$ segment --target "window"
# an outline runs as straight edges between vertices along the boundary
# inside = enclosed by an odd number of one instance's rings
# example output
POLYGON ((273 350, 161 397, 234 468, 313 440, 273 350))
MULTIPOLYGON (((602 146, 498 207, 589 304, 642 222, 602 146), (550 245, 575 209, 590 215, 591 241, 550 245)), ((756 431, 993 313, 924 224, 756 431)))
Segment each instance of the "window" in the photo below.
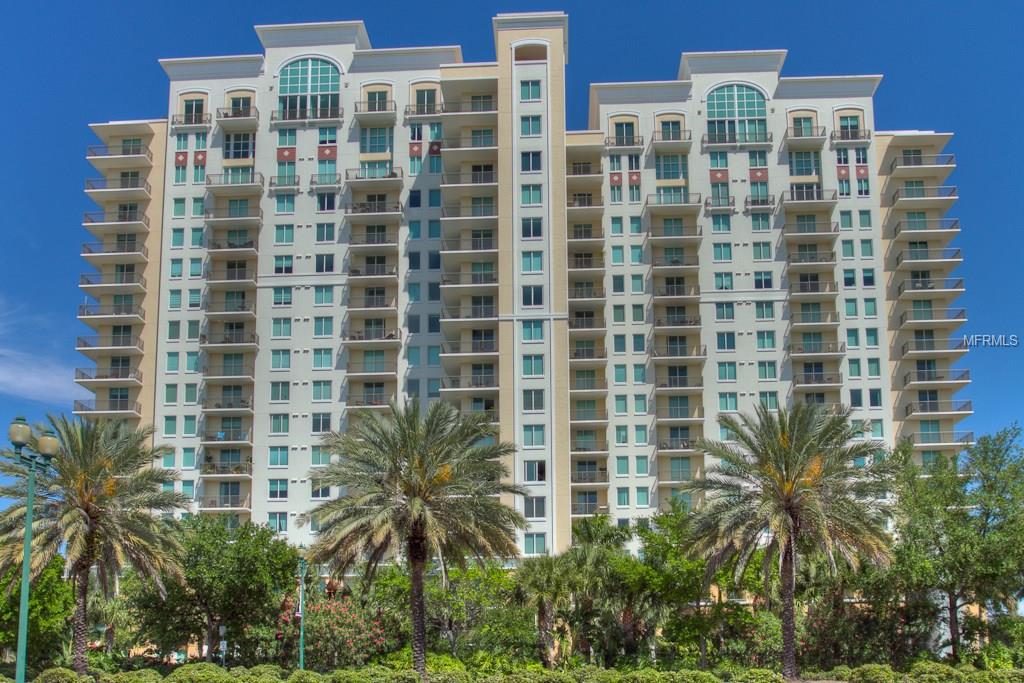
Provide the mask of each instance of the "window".
POLYGON ((755 289, 771 289, 773 285, 773 276, 771 271, 754 271, 754 285, 755 289))
POLYGON ((771 228, 771 216, 767 213, 751 213, 752 231, 755 232, 768 232, 771 228))
POLYGON ((848 359, 848 373, 851 378, 859 378, 862 376, 861 361, 858 359, 848 359))
POLYGON ((875 298, 864 298, 864 315, 867 317, 877 317, 877 304, 875 298))
POLYGON ((543 268, 543 252, 539 251, 525 251, 521 253, 522 267, 522 272, 527 273, 542 272, 543 268))
POLYGON ((778 410, 779 406, 778 401, 778 393, 775 391, 763 391, 758 394, 760 404, 769 410, 778 410))
POLYGON ((542 185, 530 184, 521 186, 521 205, 526 206, 539 205, 542 201, 542 185))
POLYGON ((870 196, 870 181, 866 178, 857 179, 857 197, 866 197, 870 196))
POLYGON ((288 466, 288 447, 284 446, 273 446, 269 448, 268 462, 269 466, 275 468, 288 466))
POLYGON ((328 305, 332 305, 334 301, 333 292, 334 294, 334 287, 330 285, 314 286, 314 305, 321 306, 328 305))
POLYGON ((736 381, 737 377, 737 362, 718 362, 718 377, 719 381, 736 381))
POLYGON ((529 519, 541 519, 545 518, 545 497, 541 496, 537 497, 527 495, 524 499, 524 516, 529 519))
POLYGON ((521 234, 524 239, 537 239, 542 237, 542 219, 538 217, 533 217, 529 218, 523 218, 521 224, 522 229, 521 234))
POLYGON ((734 412, 738 410, 738 395, 734 392, 721 392, 718 394, 719 400, 719 410, 723 412, 734 412))
POLYGON ((529 320, 527 321, 522 321, 522 325, 523 341, 543 341, 544 337, 543 328, 543 321, 537 320, 529 320))
POLYGON ((521 172, 538 172, 542 170, 541 161, 541 152, 521 152, 521 172))
POLYGON ((735 319, 734 303, 715 303, 716 320, 721 321, 730 321, 735 319))
POLYGON ((770 320, 774 319, 774 302, 755 302, 755 318, 758 320, 770 320))
POLYGON ((524 463, 524 480, 527 482, 546 482, 546 462, 539 460, 526 460, 524 463))
POLYGON ((529 555, 543 555, 547 554, 546 543, 546 534, 541 532, 529 532, 524 535, 524 554, 529 555))
POLYGON ((271 424, 270 433, 277 435, 284 435, 288 434, 289 428, 289 414, 270 414, 271 424))
POLYGON ((541 355, 523 355, 523 376, 543 376, 544 372, 544 357, 541 355))
POLYGON ((320 412, 315 412, 311 414, 311 432, 317 434, 322 433, 326 433, 330 431, 330 425, 331 417, 330 413, 320 412))
POLYGON ((753 248, 753 258, 756 260, 772 260, 771 242, 754 242, 752 246, 753 248))
POLYGON ((292 287, 273 287, 273 306, 283 306, 292 304, 292 287))
POLYGON ((537 285, 528 285, 522 287, 522 305, 534 307, 543 305, 543 286, 537 285))
POLYGON ((732 247, 730 243, 713 243, 713 257, 715 261, 731 261, 732 257, 732 247))
POLYGON ((714 285, 716 290, 733 290, 733 277, 732 273, 714 273, 714 285))
POLYGON ((870 210, 860 210, 858 216, 859 214, 859 228, 868 228, 872 227, 872 219, 870 210))
POLYGON ((523 425, 523 445, 528 448, 535 447, 541 447, 545 445, 545 425, 523 425))
POLYGON ((290 224, 280 224, 275 225, 274 242, 275 245, 291 245, 294 241, 294 225, 290 224))
POLYGON ((537 101, 541 99, 541 84, 539 80, 524 80, 520 82, 520 101, 524 102, 533 101, 537 101))
POLYGON ((288 479, 268 479, 269 497, 272 500, 286 500, 288 497, 288 479))
POLYGON ((525 389, 523 392, 523 410, 528 411, 542 411, 544 408, 544 391, 541 389, 525 389))
POLYGON ((735 342, 735 332, 718 332, 716 335, 716 348, 720 351, 734 351, 736 347, 735 342))
POLYGON ((860 247, 861 257, 865 258, 869 258, 873 257, 873 241, 870 239, 864 239, 860 241, 860 247))
POLYGON ((334 272, 334 254, 317 254, 315 257, 315 272, 320 273, 329 273, 334 272))
POLYGON ((181 218, 185 216, 186 209, 185 200, 184 198, 175 198, 173 201, 172 217, 177 218, 181 218))
POLYGON ((777 365, 775 361, 758 361, 758 376, 759 380, 777 380, 777 365))
POLYGON ((758 350, 770 350, 775 348, 775 332, 770 330, 761 330, 756 332, 756 341, 758 350))
POLYGON ((531 115, 529 116, 521 116, 521 135, 525 137, 541 135, 541 117, 538 115, 531 115))
POLYGON ((723 151, 712 151, 709 155, 710 168, 715 169, 728 169, 728 153, 723 151))
POLYGON ((287 512, 270 512, 268 515, 268 528, 278 533, 287 533, 287 512))
POLYGON ((275 349, 271 351, 271 365, 272 369, 290 369, 291 354, 290 350, 286 349, 275 349))
POLYGON ((312 401, 330 401, 332 398, 332 382, 329 380, 314 380, 312 383, 312 401))
POLYGON ((333 351, 329 348, 317 348, 313 350, 312 369, 331 369, 333 366, 333 351))

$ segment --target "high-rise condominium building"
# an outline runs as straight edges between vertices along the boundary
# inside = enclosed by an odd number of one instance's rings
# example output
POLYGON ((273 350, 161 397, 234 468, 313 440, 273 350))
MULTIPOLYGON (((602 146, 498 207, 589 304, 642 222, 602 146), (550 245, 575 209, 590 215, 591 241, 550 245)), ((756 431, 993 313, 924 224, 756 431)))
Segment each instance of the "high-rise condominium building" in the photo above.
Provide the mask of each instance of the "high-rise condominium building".
POLYGON ((956 363, 966 350, 956 330, 967 318, 956 306, 959 221, 946 216, 958 193, 945 182, 955 167, 945 132, 876 130, 872 99, 880 76, 782 77, 785 51, 683 53, 675 79, 590 85, 588 130, 566 131, 567 16, 561 13, 501 14, 493 20, 496 62, 465 63, 457 46, 373 49, 362 21, 257 26, 263 54, 163 60, 170 83, 166 115, 154 120, 115 121, 92 126, 101 143, 86 153, 99 174, 85 189, 100 207, 83 221, 93 240, 82 251, 94 271, 81 277, 81 288, 96 301, 79 309, 79 319, 95 331, 77 344, 96 366, 79 370, 77 379, 97 396, 74 407, 80 416, 123 418, 157 426, 156 442, 172 447, 158 467, 178 469, 195 511, 270 524, 295 542, 309 543, 317 524, 300 527, 296 516, 341 491, 317 485, 316 470, 329 461, 318 440, 395 400, 449 401, 466 413, 486 412, 519 450, 506 465, 529 495, 513 502, 530 522, 520 539, 524 555, 558 551, 569 545, 573 520, 606 511, 618 524, 642 524, 710 464, 692 446, 698 437, 721 438, 719 414, 805 402, 847 406, 886 444, 908 437, 922 460, 957 451, 972 438, 955 427, 972 409, 955 395, 970 379, 956 363))

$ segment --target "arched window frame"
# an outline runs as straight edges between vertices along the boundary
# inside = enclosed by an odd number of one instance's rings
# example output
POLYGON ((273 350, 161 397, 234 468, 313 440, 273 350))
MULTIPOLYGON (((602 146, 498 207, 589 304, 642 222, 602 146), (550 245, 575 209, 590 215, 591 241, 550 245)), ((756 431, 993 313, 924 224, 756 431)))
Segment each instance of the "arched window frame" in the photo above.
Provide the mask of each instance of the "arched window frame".
POLYGON ((312 57, 301 57, 285 64, 279 69, 278 88, 278 110, 283 120, 313 118, 339 118, 340 114, 341 69, 334 63, 324 58, 312 57))
POLYGON ((707 94, 708 141, 712 143, 750 143, 767 141, 767 99, 762 91, 753 86, 741 83, 718 85, 707 94))

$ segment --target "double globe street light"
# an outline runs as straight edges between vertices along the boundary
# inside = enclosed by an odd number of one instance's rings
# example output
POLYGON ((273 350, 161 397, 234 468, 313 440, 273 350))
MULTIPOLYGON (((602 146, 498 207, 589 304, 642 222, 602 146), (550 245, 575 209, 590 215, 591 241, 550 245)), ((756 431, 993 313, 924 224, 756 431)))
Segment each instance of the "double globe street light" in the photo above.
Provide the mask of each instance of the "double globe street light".
POLYGON ((33 430, 24 417, 16 417, 9 426, 8 437, 14 449, 17 462, 26 468, 28 476, 20 599, 16 668, 16 683, 25 683, 30 583, 31 574, 30 567, 36 473, 46 473, 52 460, 59 450, 59 441, 51 430, 45 430, 35 438, 34 452, 28 451, 26 447, 33 441, 33 430))

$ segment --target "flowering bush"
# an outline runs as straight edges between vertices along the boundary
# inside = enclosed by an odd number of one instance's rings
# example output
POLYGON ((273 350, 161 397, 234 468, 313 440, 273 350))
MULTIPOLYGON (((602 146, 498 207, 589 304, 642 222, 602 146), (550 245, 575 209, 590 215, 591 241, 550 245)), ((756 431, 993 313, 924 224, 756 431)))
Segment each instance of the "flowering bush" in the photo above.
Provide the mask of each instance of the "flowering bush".
POLYGON ((329 597, 325 596, 306 605, 305 616, 306 652, 307 668, 319 671, 330 671, 341 668, 362 665, 372 656, 382 650, 386 641, 380 622, 347 597, 329 597))

